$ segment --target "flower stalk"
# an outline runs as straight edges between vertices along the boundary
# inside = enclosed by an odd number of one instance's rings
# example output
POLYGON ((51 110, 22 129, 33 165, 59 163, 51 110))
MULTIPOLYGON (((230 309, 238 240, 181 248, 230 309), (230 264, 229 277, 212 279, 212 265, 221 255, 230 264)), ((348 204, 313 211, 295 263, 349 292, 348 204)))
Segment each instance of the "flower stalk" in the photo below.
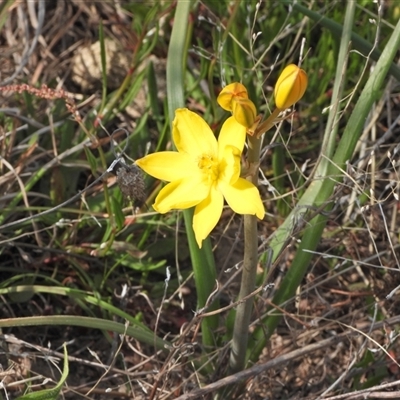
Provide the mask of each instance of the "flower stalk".
MULTIPOLYGON (((257 115, 255 107, 248 97, 247 90, 242 84, 236 83, 231 84, 224 88, 217 100, 222 108, 232 112, 234 118, 242 125, 246 127, 248 135, 248 144, 247 161, 249 174, 247 178, 254 186, 258 186, 258 170, 260 159, 260 152, 263 134, 274 126, 277 121, 279 113, 290 107, 303 97, 308 83, 307 73, 296 65, 290 64, 282 72, 277 82, 274 92, 276 108, 264 122, 259 123, 261 117, 257 115)), ((237 306, 232 341, 230 359, 230 368, 233 373, 243 370, 246 365, 246 356, 248 344, 248 332, 252 314, 253 299, 251 294, 255 289, 257 275, 258 257, 258 237, 257 220, 254 215, 244 215, 244 250, 243 269, 239 296, 239 300, 246 299, 237 306)))
MULTIPOLYGON (((239 297, 240 300, 250 295, 255 290, 258 261, 258 238, 257 217, 253 215, 244 215, 244 238, 245 242, 243 268, 239 297)), ((252 313, 253 298, 250 298, 238 305, 235 319, 230 356, 230 368, 232 372, 237 372, 243 370, 245 366, 249 326, 252 313)), ((258 169, 260 157, 260 151, 262 139, 255 136, 248 136, 248 149, 247 158, 250 171, 257 171, 258 169)), ((256 186, 257 186, 258 177, 257 172, 255 172, 246 178, 256 186)))

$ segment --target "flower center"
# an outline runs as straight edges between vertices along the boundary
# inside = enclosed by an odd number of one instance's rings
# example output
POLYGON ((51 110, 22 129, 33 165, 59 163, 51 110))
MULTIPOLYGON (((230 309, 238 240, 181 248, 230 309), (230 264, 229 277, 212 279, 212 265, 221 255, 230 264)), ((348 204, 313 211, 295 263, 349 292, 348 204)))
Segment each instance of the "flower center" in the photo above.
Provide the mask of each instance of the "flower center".
POLYGON ((199 158, 198 165, 198 166, 207 181, 208 184, 211 185, 217 181, 219 176, 219 167, 218 162, 213 156, 204 154, 199 158))

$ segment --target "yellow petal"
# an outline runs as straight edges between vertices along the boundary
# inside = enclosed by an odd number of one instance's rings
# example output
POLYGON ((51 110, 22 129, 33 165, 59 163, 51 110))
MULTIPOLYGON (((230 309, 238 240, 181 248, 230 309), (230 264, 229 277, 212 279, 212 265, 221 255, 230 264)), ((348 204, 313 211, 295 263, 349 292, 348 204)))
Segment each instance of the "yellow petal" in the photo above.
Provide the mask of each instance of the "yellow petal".
POLYGON ((194 206, 198 204, 208 196, 210 188, 201 181, 201 176, 199 173, 197 176, 187 177, 180 180, 174 181, 166 185, 159 193, 152 208, 161 213, 165 213, 173 209, 186 209, 194 206))
POLYGON ((178 180, 188 176, 192 176, 192 175, 200 172, 194 160, 187 154, 167 151, 165 152, 154 153, 135 161, 137 165, 148 174, 160 180, 171 181, 178 180))
POLYGON ((175 112, 175 118, 173 122, 173 138, 175 145, 179 152, 188 154, 195 159, 205 154, 211 156, 216 156, 218 153, 218 148, 216 139, 213 132, 205 121, 197 114, 187 109, 177 109, 175 112))
POLYGON ((223 197, 221 193, 216 189, 212 188, 209 195, 200 203, 196 207, 194 212, 193 223, 193 229, 195 234, 196 240, 200 249, 203 241, 209 234, 216 225, 220 219, 223 208, 223 197))
POLYGON ((263 203, 262 203, 258 189, 250 182, 240 177, 234 184, 230 185, 223 182, 219 182, 218 186, 223 194, 228 204, 232 209, 235 212, 239 214, 244 214, 257 215, 258 219, 263 219, 265 214, 263 203))
POLYGON ((240 161, 241 155, 241 151, 235 147, 228 145, 224 147, 224 151, 222 157, 219 162, 219 180, 223 181, 229 184, 235 183, 238 179, 240 175, 241 167, 240 161))
POLYGON ((290 64, 284 69, 279 77, 274 89, 275 103, 277 108, 283 110, 290 107, 295 103, 302 98, 304 94, 307 87, 308 82, 308 78, 306 72, 294 64, 290 64))
POLYGON ((222 127, 218 138, 219 156, 220 160, 224 154, 224 148, 227 146, 232 146, 238 148, 242 153, 244 145, 246 136, 246 128, 242 125, 236 121, 234 117, 229 117, 224 123, 222 127))
POLYGON ((251 100, 238 97, 235 97, 232 101, 232 111, 233 115, 237 122, 247 128, 252 127, 255 121, 257 114, 256 108, 254 104, 251 100))
POLYGON ((223 88, 219 95, 217 99, 218 104, 225 110, 232 111, 232 100, 235 96, 240 98, 247 99, 248 95, 246 87, 240 83, 236 82, 228 85, 223 88))

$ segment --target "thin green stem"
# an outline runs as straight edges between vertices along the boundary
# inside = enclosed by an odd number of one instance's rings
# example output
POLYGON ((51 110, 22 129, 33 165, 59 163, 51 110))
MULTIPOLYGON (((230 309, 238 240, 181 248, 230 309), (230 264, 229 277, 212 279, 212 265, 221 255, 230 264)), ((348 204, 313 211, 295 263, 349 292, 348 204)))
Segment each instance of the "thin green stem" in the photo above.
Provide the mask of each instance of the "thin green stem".
MULTIPOLYGON (((244 238, 245 242, 243 269, 239 297, 239 301, 252 293, 255 289, 258 259, 258 242, 257 217, 253 215, 244 215, 244 238)), ((239 304, 237 309, 233 333, 230 360, 230 367, 233 373, 244 369, 246 360, 246 354, 248 339, 248 331, 251 318, 253 302, 253 297, 239 304)), ((256 170, 259 164, 261 139, 252 136, 248 136, 248 162, 250 166, 250 170, 256 170)), ((252 174, 248 179, 257 186, 257 173, 252 174)))
POLYGON ((273 127, 279 114, 282 110, 275 108, 273 112, 270 114, 266 120, 262 122, 257 126, 255 131, 255 135, 259 137, 265 133, 273 127))

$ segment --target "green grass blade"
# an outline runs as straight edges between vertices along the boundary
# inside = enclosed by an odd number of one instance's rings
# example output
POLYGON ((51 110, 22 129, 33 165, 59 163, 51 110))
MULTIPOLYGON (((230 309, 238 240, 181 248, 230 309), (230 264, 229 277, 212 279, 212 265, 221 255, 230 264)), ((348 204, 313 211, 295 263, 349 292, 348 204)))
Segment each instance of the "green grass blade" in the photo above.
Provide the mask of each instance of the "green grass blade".
POLYGON ((68 356, 66 344, 64 343, 63 348, 64 346, 64 359, 63 372, 61 377, 59 381, 55 387, 51 389, 42 390, 35 392, 19 397, 17 400, 55 400, 57 399, 64 384, 68 376, 69 372, 68 356))
POLYGON ((184 87, 184 80, 186 56, 185 52, 186 46, 186 37, 188 33, 187 27, 188 23, 189 13, 192 5, 192 1, 185 2, 178 2, 174 19, 174 25, 172 30, 170 43, 168 48, 167 67, 166 75, 167 77, 167 89, 168 111, 170 121, 173 121, 176 109, 185 106, 184 87))
POLYGON ((325 176, 327 165, 329 159, 332 159, 334 153, 339 124, 339 117, 342 103, 341 101, 346 81, 347 62, 348 54, 350 50, 349 45, 351 41, 352 30, 356 5, 356 2, 348 2, 346 10, 345 18, 338 57, 334 84, 332 94, 330 110, 327 123, 325 128, 325 132, 321 150, 321 155, 323 156, 320 160, 317 171, 317 176, 325 176))
POLYGON ((6 327, 35 326, 77 326, 109 331, 133 337, 142 342, 151 346, 155 346, 159 350, 165 350, 170 347, 169 343, 155 336, 150 334, 146 330, 139 329, 135 326, 130 326, 125 324, 99 318, 95 318, 82 316, 68 315, 54 315, 52 316, 42 316, 0 319, 0 328, 6 327))
MULTIPOLYGON (((86 292, 75 289, 62 287, 34 285, 21 285, 19 286, 14 286, 3 289, 0 289, 0 295, 3 295, 19 293, 48 293, 61 296, 67 296, 77 301, 83 301, 86 303, 97 306, 101 309, 107 311, 113 315, 121 318, 129 322, 136 331, 131 332, 140 332, 139 336, 133 335, 136 339, 140 341, 144 338, 145 339, 144 343, 154 343, 155 334, 147 327, 136 320, 135 318, 109 303, 93 296, 86 292)), ((158 341, 158 344, 167 343, 163 341, 158 341)), ((54 317, 46 317, 50 319, 54 317)), ((108 320, 104 320, 105 324, 108 320)))

